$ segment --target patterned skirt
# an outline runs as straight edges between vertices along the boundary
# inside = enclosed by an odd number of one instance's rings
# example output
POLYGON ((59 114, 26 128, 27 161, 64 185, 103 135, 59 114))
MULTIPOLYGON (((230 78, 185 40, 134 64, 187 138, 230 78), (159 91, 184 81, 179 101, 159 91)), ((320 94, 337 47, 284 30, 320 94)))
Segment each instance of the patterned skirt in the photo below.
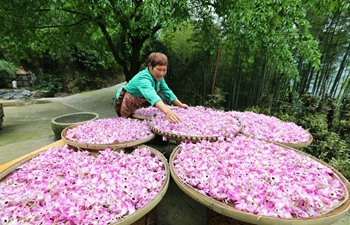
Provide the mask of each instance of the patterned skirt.
POLYGON ((137 109, 141 108, 142 104, 146 102, 147 100, 144 98, 136 97, 130 94, 124 89, 123 89, 119 97, 116 102, 115 110, 119 117, 130 117, 132 113, 134 113, 137 109))

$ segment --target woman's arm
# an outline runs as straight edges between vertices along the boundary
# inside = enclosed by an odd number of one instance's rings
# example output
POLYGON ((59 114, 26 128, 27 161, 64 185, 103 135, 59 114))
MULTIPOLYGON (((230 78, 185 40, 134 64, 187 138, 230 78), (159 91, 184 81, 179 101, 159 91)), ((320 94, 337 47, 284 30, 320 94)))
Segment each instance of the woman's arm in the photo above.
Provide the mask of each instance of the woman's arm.
POLYGON ((181 108, 186 108, 187 110, 188 106, 188 105, 181 102, 180 100, 176 99, 172 102, 172 103, 177 106, 181 108))
POLYGON ((177 123, 181 121, 180 117, 172 110, 168 107, 165 105, 163 101, 159 101, 155 104, 155 108, 156 107, 166 115, 167 120, 171 123, 177 123))

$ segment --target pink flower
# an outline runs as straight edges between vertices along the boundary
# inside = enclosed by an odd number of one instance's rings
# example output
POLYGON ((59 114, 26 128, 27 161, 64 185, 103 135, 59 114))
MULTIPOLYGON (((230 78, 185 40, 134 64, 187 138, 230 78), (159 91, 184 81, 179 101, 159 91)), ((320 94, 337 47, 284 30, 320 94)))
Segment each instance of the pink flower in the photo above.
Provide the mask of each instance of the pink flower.
MULTIPOLYGON (((151 117, 155 116, 157 114, 161 114, 162 112, 157 108, 153 106, 148 106, 150 107, 143 107, 139 109, 134 112, 134 115, 138 116, 142 116, 150 118, 151 117)), ((166 106, 173 110, 175 110, 179 108, 176 106, 170 106, 168 105, 166 106)))
POLYGON ((151 201, 158 193, 166 180, 161 178, 166 175, 165 168, 162 161, 155 157, 147 147, 137 148, 130 154, 112 151, 108 148, 95 157, 86 151, 75 151, 67 146, 60 146, 47 150, 21 166, 18 171, 14 172, 0 184, 0 212, 1 224, 76 224, 106 224, 110 222, 115 222, 133 213, 151 201), (139 165, 137 168, 128 165, 139 165))
POLYGON ((241 135, 238 135, 234 138, 229 138, 225 141, 210 142, 206 141, 195 143, 181 143, 179 152, 173 162, 175 173, 184 184, 192 186, 202 194, 222 202, 234 204, 235 209, 255 214, 273 217, 290 218, 296 215, 302 218, 316 216, 326 212, 339 204, 345 197, 346 189, 344 185, 331 169, 317 161, 294 150, 241 135))
POLYGON ((242 112, 232 111, 226 112, 238 118, 241 122, 243 126, 242 131, 243 133, 254 137, 259 139, 277 142, 284 143, 304 143, 310 141, 311 137, 310 133, 301 127, 296 124, 292 122, 286 122, 279 119, 273 116, 269 116, 248 111, 242 112))
POLYGON ((217 137, 221 140, 228 136, 233 135, 239 132, 241 125, 237 118, 233 116, 222 111, 204 107, 200 106, 190 107, 187 109, 180 108, 175 110, 181 119, 181 122, 177 124, 173 124, 169 123, 164 114, 156 114, 150 121, 151 126, 163 132, 174 134, 180 136, 203 137, 217 137))
POLYGON ((66 139, 82 144, 113 144, 133 141, 148 138, 154 135, 149 126, 148 125, 147 121, 120 117, 118 118, 109 118, 90 121, 80 125, 67 129, 65 137, 66 139))

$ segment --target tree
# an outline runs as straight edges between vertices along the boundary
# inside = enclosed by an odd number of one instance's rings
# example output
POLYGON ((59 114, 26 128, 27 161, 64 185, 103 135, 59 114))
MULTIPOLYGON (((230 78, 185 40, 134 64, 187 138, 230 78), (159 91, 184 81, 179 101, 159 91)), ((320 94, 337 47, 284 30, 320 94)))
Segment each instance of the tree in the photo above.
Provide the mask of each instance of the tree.
POLYGON ((350 37, 349 26, 349 8, 350 6, 349 1, 342 0, 332 1, 325 0, 327 1, 309 1, 304 4, 307 11, 307 18, 311 25, 310 31, 319 44, 319 49, 322 53, 320 70, 316 71, 312 68, 308 62, 304 62, 300 58, 298 68, 302 75, 300 83, 295 81, 294 88, 300 95, 308 91, 314 95, 320 96, 324 95, 336 96, 340 90, 337 89, 345 79, 343 79, 346 73, 346 67, 348 55, 349 37, 350 37))
POLYGON ((274 64, 279 72, 284 74, 289 77, 298 76, 298 72, 296 66, 296 56, 301 57, 312 63, 314 67, 319 67, 319 63, 320 54, 317 41, 310 33, 310 25, 306 18, 306 13, 302 1, 298 0, 281 1, 277 0, 273 1, 247 1, 242 0, 238 1, 229 1, 229 4, 221 5, 218 2, 217 12, 222 18, 222 23, 226 33, 230 38, 235 49, 243 49, 246 51, 239 51, 239 53, 248 66, 254 61, 256 54, 265 53, 269 58, 269 62, 274 64))
POLYGON ((0 36, 1 48, 10 50, 14 55, 7 54, 7 57, 13 58, 17 56, 30 58, 31 54, 42 54, 47 51, 56 56, 64 55, 68 48, 75 47, 80 49, 94 51, 103 59, 106 64, 112 63, 111 58, 123 69, 127 82, 138 72, 143 61, 148 53, 143 53, 142 51, 149 38, 155 36, 161 28, 172 27, 188 17, 188 8, 186 0, 170 0, 166 1, 156 0, 92 0, 88 1, 78 0, 55 0, 51 1, 39 0, 35 1, 29 0, 16 0, 12 1, 0 0, 0 36))
MULTIPOLYGON (((224 2, 212 0, 197 0, 195 8, 200 10, 195 11, 196 15, 192 18, 204 26, 197 26, 201 32, 197 32, 198 37, 202 36, 201 43, 203 49, 212 54, 211 62, 215 65, 215 54, 220 47, 219 65, 216 84, 225 92, 229 92, 228 109, 243 108, 257 103, 264 95, 273 95, 281 100, 289 90, 291 79, 299 80, 297 61, 299 57, 309 63, 311 67, 317 70, 320 65, 320 54, 317 41, 310 32, 310 24, 307 19, 304 2, 300 0, 292 0, 284 1, 276 0, 264 1, 254 0, 250 1, 240 0, 228 0, 224 2), (211 23, 216 23, 216 26, 207 26, 211 23), (206 30, 211 27, 210 33, 206 30)), ((214 75, 214 69, 210 72, 214 75)))

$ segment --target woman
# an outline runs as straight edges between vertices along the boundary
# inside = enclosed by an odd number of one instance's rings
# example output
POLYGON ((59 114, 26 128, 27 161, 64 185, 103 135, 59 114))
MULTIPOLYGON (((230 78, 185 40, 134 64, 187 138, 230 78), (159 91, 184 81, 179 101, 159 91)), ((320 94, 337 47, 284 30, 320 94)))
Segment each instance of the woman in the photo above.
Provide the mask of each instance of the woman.
POLYGON ((116 113, 121 117, 129 117, 134 112, 141 107, 144 102, 148 101, 151 105, 156 107, 166 115, 167 120, 171 123, 176 123, 180 122, 180 118, 175 112, 165 105, 158 93, 159 92, 173 104, 181 108, 188 108, 188 105, 181 102, 172 91, 165 82, 164 77, 166 75, 168 64, 168 57, 164 54, 155 52, 148 55, 148 61, 147 68, 141 71, 137 74, 125 85, 117 91, 116 96, 116 107, 115 105, 116 113))

